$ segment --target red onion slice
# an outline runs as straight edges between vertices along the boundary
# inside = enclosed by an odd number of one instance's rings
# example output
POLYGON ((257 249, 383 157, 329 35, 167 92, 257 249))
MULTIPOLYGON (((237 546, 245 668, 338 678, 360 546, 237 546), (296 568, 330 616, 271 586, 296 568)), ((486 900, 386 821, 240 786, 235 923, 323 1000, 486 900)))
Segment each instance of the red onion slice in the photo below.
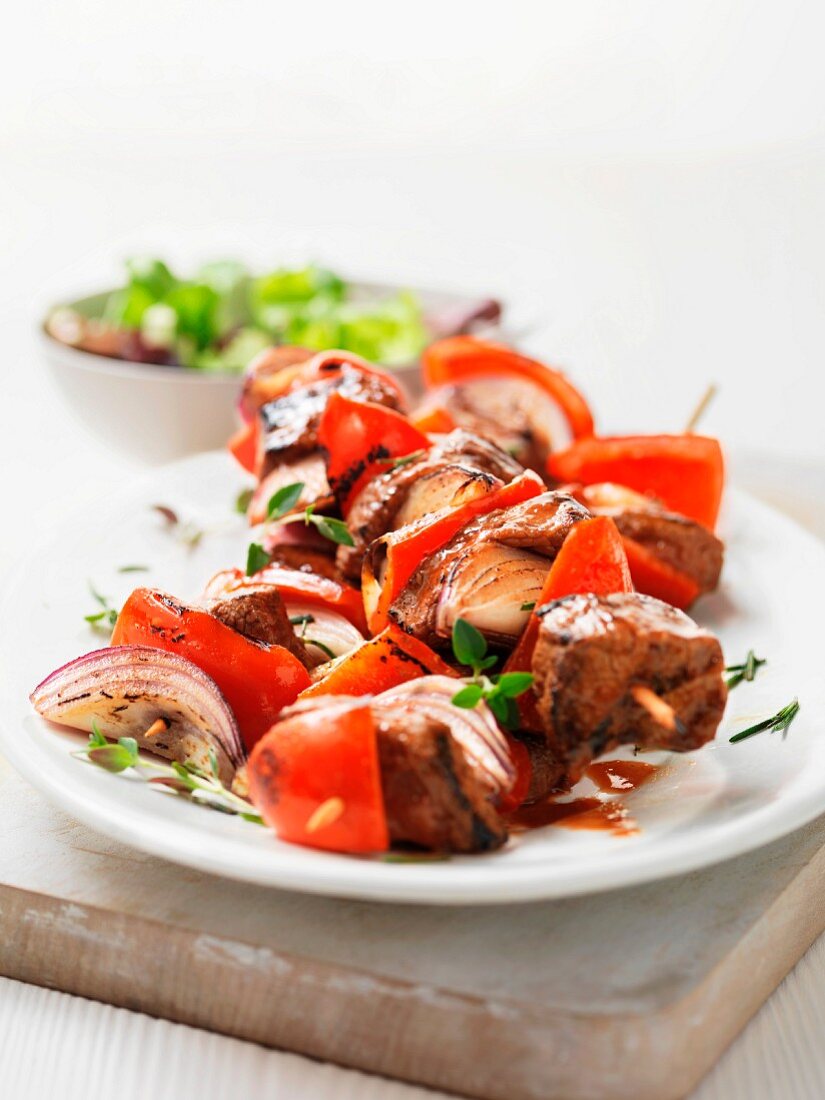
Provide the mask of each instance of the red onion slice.
POLYGON ((483 702, 471 709, 457 707, 451 701, 463 682, 446 676, 431 675, 407 682, 382 693, 371 701, 373 710, 391 715, 398 715, 403 726, 403 710, 410 708, 446 726, 472 763, 487 776, 491 790, 495 795, 510 790, 515 779, 515 771, 505 738, 489 708, 483 702))
POLYGON ((291 620, 306 619, 305 623, 297 622, 294 626, 295 635, 303 641, 315 665, 321 664, 347 654, 364 641, 363 635, 342 614, 314 605, 285 598, 284 605, 291 620))
POLYGON ((39 684, 29 696, 38 713, 53 722, 82 730, 91 730, 93 720, 102 734, 110 738, 135 737, 139 746, 168 759, 192 763, 209 772, 211 750, 215 752, 221 782, 230 783, 237 768, 244 762, 244 752, 235 717, 215 682, 201 670, 183 657, 146 646, 118 646, 95 650, 60 667, 39 684), (146 738, 146 731, 154 728, 155 732, 146 738))

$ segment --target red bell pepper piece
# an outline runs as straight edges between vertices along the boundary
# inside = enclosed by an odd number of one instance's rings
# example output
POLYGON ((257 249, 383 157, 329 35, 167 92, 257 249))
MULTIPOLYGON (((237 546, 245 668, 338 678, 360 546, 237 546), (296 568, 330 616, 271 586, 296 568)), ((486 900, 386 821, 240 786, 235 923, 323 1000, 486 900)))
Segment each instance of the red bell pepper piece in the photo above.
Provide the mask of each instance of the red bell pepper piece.
POLYGON ((377 633, 389 623, 389 609, 423 559, 441 548, 462 528, 473 519, 496 510, 511 507, 544 492, 546 487, 539 477, 530 471, 525 471, 509 484, 452 509, 446 509, 388 534, 381 539, 386 555, 383 584, 364 570, 362 592, 370 632, 377 633))
POLYGON ((286 600, 291 599, 338 612, 363 634, 368 632, 361 595, 358 590, 347 584, 313 573, 290 568, 273 562, 249 577, 239 569, 222 570, 211 579, 205 591, 205 596, 210 599, 231 591, 268 584, 276 586, 286 600))
POLYGON ((516 773, 516 778, 512 788, 502 798, 498 807, 499 811, 504 814, 514 811, 522 805, 528 796, 532 780, 532 764, 529 751, 522 741, 505 731, 509 751, 516 773))
POLYGON ((463 382, 481 376, 515 376, 535 384, 555 401, 567 420, 574 439, 590 436, 594 430, 592 414, 584 398, 563 373, 520 354, 505 346, 467 336, 454 336, 433 343, 422 354, 422 367, 426 386, 433 387, 463 382))
POLYGON ((243 425, 231 436, 227 444, 227 448, 244 470, 254 474, 257 470, 258 458, 258 448, 260 433, 259 425, 256 418, 243 425))
POLYGON ((336 852, 365 853, 384 851, 389 847, 389 833, 383 798, 375 725, 369 704, 348 701, 294 715, 274 725, 256 746, 247 764, 251 801, 282 840, 336 852))
POLYGON ((455 672, 434 652, 424 643, 408 635, 392 623, 379 634, 337 660, 323 677, 302 692, 301 699, 323 695, 354 695, 377 694, 403 683, 424 675, 437 675, 456 676, 455 672))
POLYGON ((279 646, 265 647, 252 642, 202 609, 184 606, 161 591, 139 588, 132 592, 119 614, 112 637, 112 645, 144 645, 176 653, 190 660, 215 681, 235 714, 245 746, 249 751, 271 725, 283 708, 294 701, 298 694, 311 683, 306 668, 286 649, 279 646))
POLYGON ((414 413, 410 416, 410 422, 419 430, 428 434, 447 434, 457 427, 454 419, 447 409, 440 406, 433 406, 414 413))
POLYGON ((683 610, 687 609, 699 595, 699 586, 693 578, 663 561, 646 547, 631 538, 623 537, 623 543, 634 585, 639 592, 655 597, 683 610))
MULTIPOLYGON (((634 590, 622 540, 614 521, 608 517, 601 516, 579 522, 571 528, 549 571, 539 598, 517 644, 505 663, 505 671, 532 671, 532 660, 541 621, 536 611, 551 601, 570 595, 588 592, 604 595, 634 590)), ((517 699, 523 728, 534 730, 541 728, 535 706, 534 694, 530 690, 517 699)))
POLYGON ((336 392, 331 395, 320 420, 318 438, 327 455, 326 467, 328 480, 346 516, 352 503, 365 484, 375 476, 388 470, 394 460, 429 448, 431 444, 428 437, 412 425, 406 417, 392 409, 374 403, 353 401, 336 392))
POLYGON ((560 482, 579 482, 586 484, 613 482, 656 498, 670 510, 693 519, 711 529, 716 524, 724 482, 724 460, 718 440, 700 435, 675 435, 636 436, 582 439, 563 451, 550 454, 548 461, 548 472, 560 482))

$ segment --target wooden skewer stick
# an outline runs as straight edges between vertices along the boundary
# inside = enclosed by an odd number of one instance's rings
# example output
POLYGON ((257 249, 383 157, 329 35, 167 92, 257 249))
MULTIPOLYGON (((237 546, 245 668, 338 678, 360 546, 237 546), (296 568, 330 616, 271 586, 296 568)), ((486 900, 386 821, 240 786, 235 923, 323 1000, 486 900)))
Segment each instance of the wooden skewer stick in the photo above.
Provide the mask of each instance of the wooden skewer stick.
POLYGON ((340 818, 345 809, 345 801, 339 797, 334 796, 321 803, 313 812, 307 822, 305 828, 307 833, 313 833, 332 824, 340 818))
POLYGON ((150 725, 143 735, 145 739, 151 739, 168 730, 170 725, 169 721, 163 717, 159 717, 150 725))
POLYGON ((676 732, 682 729, 682 724, 673 708, 650 688, 640 684, 635 684, 630 689, 630 693, 636 703, 648 712, 654 722, 671 732, 676 732))
POLYGON ((710 384, 706 390, 692 414, 685 430, 685 434, 690 434, 694 433, 699 423, 718 391, 718 387, 714 384, 710 384))

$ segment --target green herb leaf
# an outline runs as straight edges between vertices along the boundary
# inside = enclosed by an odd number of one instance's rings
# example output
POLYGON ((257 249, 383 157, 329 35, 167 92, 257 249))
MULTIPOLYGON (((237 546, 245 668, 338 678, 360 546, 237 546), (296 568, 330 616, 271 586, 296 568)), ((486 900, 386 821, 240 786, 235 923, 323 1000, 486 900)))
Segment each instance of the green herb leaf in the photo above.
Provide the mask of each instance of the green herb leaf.
POLYGON ((275 492, 268 502, 267 509, 267 519, 276 520, 293 510, 304 490, 304 483, 299 482, 284 486, 275 492))
POLYGON ((736 743, 761 732, 765 731, 785 733, 800 710, 800 705, 798 699, 794 698, 791 703, 780 709, 776 714, 741 731, 728 739, 732 743, 736 743))
POLYGON ((332 649, 324 643, 312 638, 306 637, 302 634, 302 638, 306 645, 312 645, 319 649, 331 660, 335 659, 336 655, 332 649))
POLYGON ((315 617, 310 614, 299 614, 301 615, 290 616, 289 621, 291 625, 307 625, 315 622, 315 617))
POLYGON ((354 540, 352 535, 344 522, 338 519, 320 515, 310 514, 307 518, 325 538, 339 545, 354 546, 354 540))
MULTIPOLYGON (((475 672, 483 667, 491 667, 491 664, 483 664, 487 653, 487 643, 485 638, 474 626, 464 619, 458 618, 453 625, 452 638, 452 648, 457 663, 472 668, 475 672)), ((496 663, 494 658, 492 663, 496 663)))
POLYGON ((237 513, 241 515, 245 515, 249 507, 254 491, 253 489, 248 487, 240 491, 235 500, 234 504, 234 508, 237 513))
POLYGON ((536 601, 529 601, 521 604, 520 610, 525 611, 532 611, 536 606, 536 601))
POLYGON ((267 566, 271 562, 271 557, 260 544, 252 542, 248 549, 246 568, 246 575, 251 576, 267 566))
POLYGON ((742 682, 752 682, 759 668, 767 663, 767 659, 760 659, 755 656, 755 652, 751 648, 748 652, 745 662, 726 667, 725 672, 729 674, 726 683, 729 691, 742 682))
POLYGON ((471 683, 466 685, 461 689, 452 697, 451 702, 456 706, 467 709, 472 709, 480 702, 483 697, 483 689, 480 684, 471 683))
POLYGON ((127 747, 120 744, 108 744, 104 746, 97 746, 86 750, 86 756, 92 763, 101 768, 112 773, 119 773, 133 766, 134 761, 132 752, 127 747))
POLYGON ((97 722, 94 718, 91 724, 91 731, 89 737, 88 748, 92 748, 100 746, 104 746, 108 744, 106 737, 100 732, 97 722))
POLYGON ((84 620, 95 629, 100 629, 106 626, 113 627, 116 623, 118 618, 118 614, 117 610, 111 607, 107 597, 98 592, 94 587, 91 582, 88 582, 89 591, 98 604, 104 609, 103 610, 84 616, 84 620))
POLYGON ((419 460, 426 452, 422 449, 401 457, 386 460, 392 469, 400 468, 419 460))
POLYGON ((489 707, 500 724, 507 729, 517 728, 519 721, 518 710, 514 700, 503 695, 494 692, 485 697, 489 707))
POLYGON ((121 574, 144 572, 150 572, 150 567, 146 565, 133 564, 131 565, 125 565, 118 568, 117 572, 121 574))
POLYGON ((495 691, 507 698, 517 698, 531 687, 534 681, 533 673, 521 672, 502 673, 495 679, 495 691))

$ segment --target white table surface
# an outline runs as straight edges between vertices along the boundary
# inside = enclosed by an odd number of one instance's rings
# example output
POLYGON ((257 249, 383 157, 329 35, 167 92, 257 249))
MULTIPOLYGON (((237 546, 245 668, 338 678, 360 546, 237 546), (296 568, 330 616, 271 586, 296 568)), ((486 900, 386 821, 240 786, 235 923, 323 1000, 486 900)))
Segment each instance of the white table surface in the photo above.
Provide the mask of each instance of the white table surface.
MULTIPOLYGON (((386 5, 371 5, 363 21, 339 5, 311 4, 287 51, 281 7, 241 3, 243 37, 233 43, 224 5, 208 0, 195 7, 148 0, 130 14, 123 5, 33 2, 20 8, 0 75, 0 219, 4 257, 0 271, 0 572, 60 516, 134 475, 134 464, 102 450, 69 416, 42 372, 30 327, 44 301, 111 282, 121 258, 133 251, 161 251, 179 261, 238 253, 272 266, 282 257, 319 258, 354 273, 505 294, 531 328, 529 346, 571 369, 590 393, 606 429, 678 430, 709 380, 722 385, 705 425, 729 442, 736 481, 781 504, 825 536, 825 381, 825 116, 820 52, 823 11, 817 4, 702 2, 686 8, 648 3, 510 6, 507 25, 439 4, 440 38, 420 21, 376 47, 386 5)), ((0 1094, 10 1100, 262 1096, 379 1100, 435 1095, 64 995, 0 979, 0 1094)), ((825 940, 817 942, 695 1094, 702 1100, 819 1100, 825 1093, 825 940)))

